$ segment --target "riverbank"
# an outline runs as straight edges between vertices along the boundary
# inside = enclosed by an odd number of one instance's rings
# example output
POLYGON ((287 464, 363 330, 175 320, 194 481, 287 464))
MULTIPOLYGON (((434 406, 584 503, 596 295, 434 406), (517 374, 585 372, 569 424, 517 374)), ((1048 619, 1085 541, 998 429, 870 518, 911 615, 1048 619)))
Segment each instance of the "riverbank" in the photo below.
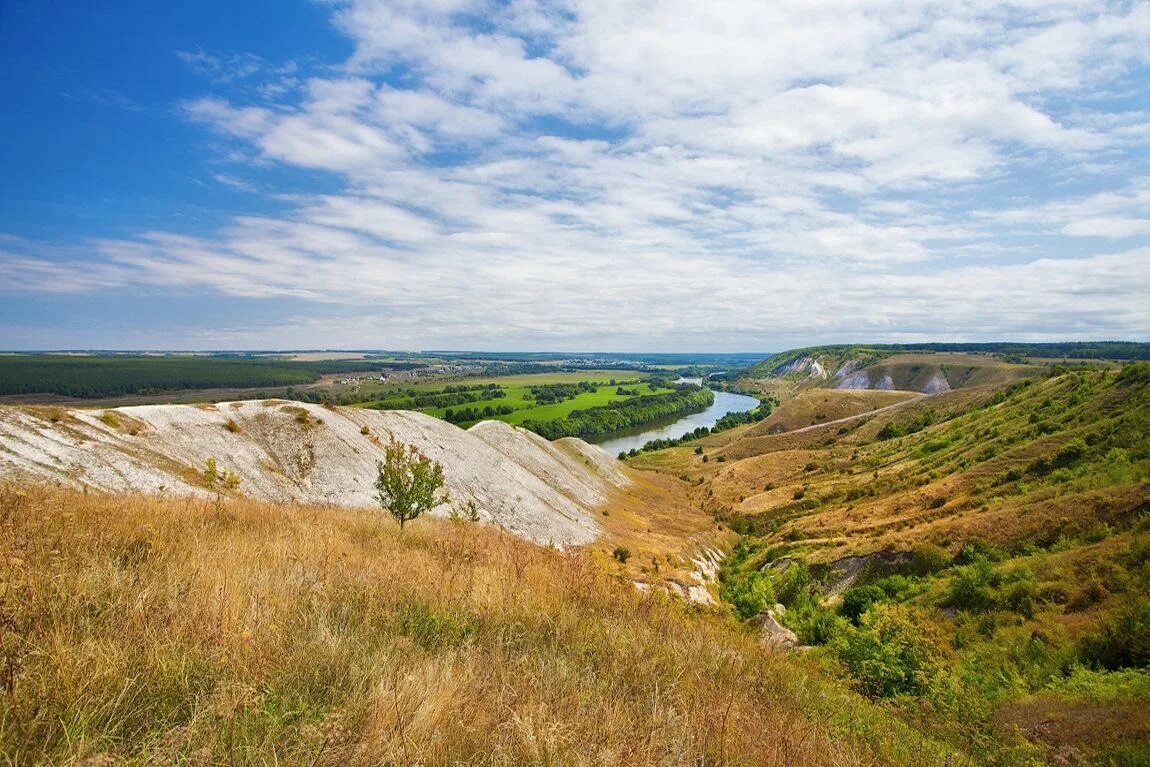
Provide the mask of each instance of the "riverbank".
POLYGON ((642 448, 648 441, 662 439, 678 439, 699 428, 713 428, 725 415, 751 410, 759 406, 760 400, 751 396, 722 391, 713 391, 714 401, 703 411, 672 419, 665 419, 661 422, 591 438, 586 440, 601 447, 611 455, 642 448))

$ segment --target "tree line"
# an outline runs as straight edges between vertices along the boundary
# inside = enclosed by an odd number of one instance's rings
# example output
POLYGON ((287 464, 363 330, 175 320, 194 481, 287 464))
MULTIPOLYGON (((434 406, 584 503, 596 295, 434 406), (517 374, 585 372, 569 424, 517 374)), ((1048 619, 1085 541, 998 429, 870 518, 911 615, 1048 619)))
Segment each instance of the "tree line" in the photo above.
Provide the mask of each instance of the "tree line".
POLYGON ((522 425, 548 439, 555 439, 566 436, 593 437, 643 425, 667 417, 702 411, 713 403, 714 395, 710 390, 691 385, 687 386, 678 386, 670 393, 641 396, 607 405, 573 411, 565 417, 549 421, 527 420, 522 425))
POLYGON ((766 418, 778 404, 778 400, 774 398, 767 398, 756 407, 750 410, 729 413, 720 418, 712 427, 701 426, 677 438, 662 438, 648 441, 639 448, 634 448, 629 451, 622 451, 617 455, 620 460, 643 453, 679 446, 715 433, 724 431, 739 425, 758 422, 766 418))
POLYGON ((553 404, 576 398, 579 394, 596 392, 598 387, 593 383, 586 381, 575 383, 543 384, 529 387, 529 392, 538 404, 553 404))
POLYGON ((377 372, 418 367, 414 364, 364 360, 330 361, 293 361, 278 359, 211 356, 139 355, 85 355, 35 354, 0 356, 0 394, 51 394, 88 399, 118 396, 155 394, 169 391, 224 388, 288 387, 313 383, 326 373, 377 372))

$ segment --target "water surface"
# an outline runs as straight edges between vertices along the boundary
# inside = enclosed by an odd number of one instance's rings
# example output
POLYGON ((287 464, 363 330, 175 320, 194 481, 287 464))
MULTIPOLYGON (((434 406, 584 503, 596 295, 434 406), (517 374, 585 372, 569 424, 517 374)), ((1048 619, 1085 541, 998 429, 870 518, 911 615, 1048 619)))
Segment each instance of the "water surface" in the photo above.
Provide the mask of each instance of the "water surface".
MULTIPOLYGON (((676 416, 661 422, 650 423, 635 429, 589 438, 588 441, 597 444, 613 456, 620 452, 640 448, 648 441, 656 439, 676 439, 702 426, 713 427, 725 414, 750 410, 758 406, 759 400, 753 397, 721 391, 714 391, 715 399, 712 405, 703 411, 685 416, 676 416)), ((701 379, 680 379, 679 382, 701 384, 701 379)))

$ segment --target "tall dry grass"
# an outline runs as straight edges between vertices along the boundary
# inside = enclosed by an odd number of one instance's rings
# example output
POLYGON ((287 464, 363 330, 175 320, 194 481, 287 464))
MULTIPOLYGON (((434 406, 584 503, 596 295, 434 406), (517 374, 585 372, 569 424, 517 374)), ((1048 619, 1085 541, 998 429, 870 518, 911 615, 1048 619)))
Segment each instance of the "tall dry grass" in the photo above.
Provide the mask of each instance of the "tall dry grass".
POLYGON ((577 765, 844 765, 944 763, 933 746, 868 704, 830 687, 801 659, 760 650, 753 636, 715 616, 701 615, 665 596, 639 593, 588 554, 554 552, 475 525, 420 519, 401 535, 387 519, 344 510, 287 507, 239 500, 209 501, 90 495, 65 490, 0 486, 0 764, 577 765))

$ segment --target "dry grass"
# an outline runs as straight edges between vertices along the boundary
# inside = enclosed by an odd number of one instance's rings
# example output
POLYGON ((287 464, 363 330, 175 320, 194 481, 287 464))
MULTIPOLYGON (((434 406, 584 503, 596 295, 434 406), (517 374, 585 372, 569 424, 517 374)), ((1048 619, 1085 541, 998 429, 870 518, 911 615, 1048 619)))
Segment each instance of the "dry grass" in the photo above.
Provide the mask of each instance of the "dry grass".
POLYGON ((697 765, 847 765, 944 763, 936 748, 867 703, 829 687, 806 660, 761 650, 753 636, 716 616, 696 613, 664 594, 640 594, 585 552, 560 553, 475 525, 421 519, 401 536, 392 522, 353 511, 279 506, 238 500, 207 501, 96 496, 61 489, 0 487, 0 764, 48 764, 697 765))
POLYGON ((747 436, 758 436, 775 434, 850 417, 919 397, 918 393, 897 391, 813 389, 801 392, 792 399, 786 401, 766 418, 747 432, 747 436))

